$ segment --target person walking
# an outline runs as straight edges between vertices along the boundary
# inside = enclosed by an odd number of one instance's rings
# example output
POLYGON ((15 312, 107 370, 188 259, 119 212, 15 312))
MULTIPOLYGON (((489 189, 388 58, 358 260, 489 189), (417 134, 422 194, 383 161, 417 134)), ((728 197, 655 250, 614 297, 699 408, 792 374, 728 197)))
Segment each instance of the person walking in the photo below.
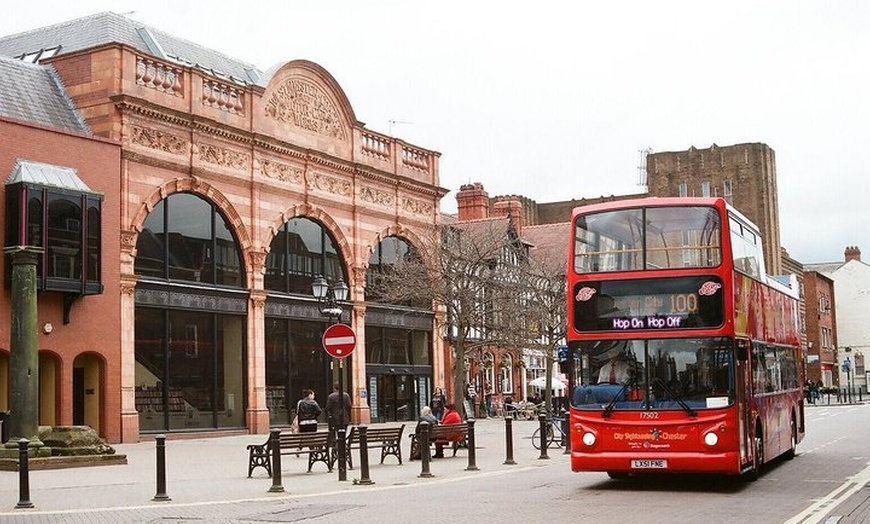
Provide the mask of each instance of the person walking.
POLYGON ((339 400, 339 386, 336 382, 333 386, 333 392, 328 395, 326 406, 326 413, 330 436, 330 446, 334 442, 339 428, 346 429, 350 422, 351 407, 352 407, 350 396, 347 392, 342 392, 342 398, 339 400))
POLYGON ((297 417, 299 428, 299 432, 317 432, 318 418, 323 410, 314 398, 314 391, 306 388, 302 390, 303 397, 297 403, 297 417))

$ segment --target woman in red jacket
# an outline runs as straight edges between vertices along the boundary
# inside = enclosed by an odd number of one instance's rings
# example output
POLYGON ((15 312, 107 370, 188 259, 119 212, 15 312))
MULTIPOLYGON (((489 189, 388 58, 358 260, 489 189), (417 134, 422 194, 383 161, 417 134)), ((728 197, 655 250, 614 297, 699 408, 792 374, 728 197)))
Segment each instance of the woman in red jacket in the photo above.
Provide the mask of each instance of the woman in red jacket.
MULTIPOLYGON (((457 411, 454 403, 447 403, 445 406, 445 410, 440 425, 457 424, 461 423, 462 421, 461 417, 457 411)), ((445 444, 462 441, 463 437, 460 433, 454 436, 447 436, 445 440, 440 440, 435 442, 436 452, 433 458, 444 458, 443 449, 445 444)))

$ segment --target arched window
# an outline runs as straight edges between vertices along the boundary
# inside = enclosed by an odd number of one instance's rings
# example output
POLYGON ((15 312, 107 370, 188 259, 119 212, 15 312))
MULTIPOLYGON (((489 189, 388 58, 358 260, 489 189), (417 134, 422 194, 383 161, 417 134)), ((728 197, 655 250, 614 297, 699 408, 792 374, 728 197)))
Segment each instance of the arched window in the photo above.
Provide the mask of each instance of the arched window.
POLYGON ((375 248, 369 260, 369 266, 366 275, 366 297, 367 301, 428 308, 429 304, 420 299, 389 299, 390 293, 381 287, 385 283, 377 278, 387 273, 395 266, 401 262, 407 262, 411 265, 406 266, 402 271, 408 271, 411 279, 417 279, 410 276, 413 271, 425 269, 417 253, 409 243, 399 237, 391 236, 383 239, 375 248))
POLYGON ((264 279, 264 286, 267 290, 308 295, 312 293, 312 284, 316 276, 322 275, 331 283, 346 279, 344 268, 335 241, 327 229, 319 223, 307 218, 298 217, 287 221, 272 240, 266 260, 266 271, 264 279))
POLYGON ((221 212, 211 203, 192 193, 176 193, 157 204, 144 223, 137 245, 136 274, 163 279, 196 282, 226 286, 241 287, 244 282, 238 244, 221 212))
POLYGON ((135 395, 140 430, 144 432, 218 428, 239 428, 245 425, 246 298, 234 289, 220 289, 225 287, 242 288, 245 282, 238 243, 221 212, 215 205, 193 193, 175 193, 160 201, 148 216, 138 239, 135 272, 142 277, 137 284, 135 319, 135 395))
POLYGON ((512 371, 513 367, 513 359, 510 353, 504 353, 501 358, 498 369, 499 381, 498 379, 499 392, 506 393, 513 392, 513 375, 512 371))

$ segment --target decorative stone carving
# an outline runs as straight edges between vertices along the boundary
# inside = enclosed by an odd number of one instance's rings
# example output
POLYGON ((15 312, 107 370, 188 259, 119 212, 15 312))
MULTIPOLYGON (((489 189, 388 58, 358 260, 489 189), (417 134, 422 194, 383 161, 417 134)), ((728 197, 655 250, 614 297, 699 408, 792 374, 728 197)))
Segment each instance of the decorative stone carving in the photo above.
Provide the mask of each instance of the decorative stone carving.
POLYGON ((394 200, 393 195, 389 192, 377 189, 367 186, 361 186, 359 192, 360 200, 387 207, 390 207, 394 205, 394 200))
POLYGON ((264 176, 297 185, 303 184, 304 168, 293 166, 268 160, 261 160, 259 163, 260 171, 264 176))
POLYGON ((327 192, 342 196, 350 196, 352 193, 352 186, 350 181, 344 180, 338 178, 315 172, 310 172, 306 174, 306 181, 309 188, 327 192))
POLYGON ((265 268, 265 262, 267 257, 267 253, 260 251, 251 251, 250 256, 253 271, 264 272, 265 268))
POLYGON ((266 104, 265 109, 266 115, 286 123, 339 140, 346 140, 340 112, 331 99, 318 85, 310 81, 299 78, 288 80, 276 89, 266 104))
POLYGON ((122 230, 120 239, 122 251, 131 251, 136 248, 137 231, 122 230))
POLYGON ((209 144, 199 144, 198 147, 199 158, 204 162, 239 170, 244 170, 250 162, 248 154, 243 153, 209 144))
POLYGON ((184 138, 155 129, 134 125, 131 128, 131 143, 177 155, 184 154, 187 150, 187 142, 184 138))
POLYGON ((431 215, 434 207, 431 201, 430 202, 403 197, 400 200, 400 205, 402 209, 410 213, 421 215, 431 215))

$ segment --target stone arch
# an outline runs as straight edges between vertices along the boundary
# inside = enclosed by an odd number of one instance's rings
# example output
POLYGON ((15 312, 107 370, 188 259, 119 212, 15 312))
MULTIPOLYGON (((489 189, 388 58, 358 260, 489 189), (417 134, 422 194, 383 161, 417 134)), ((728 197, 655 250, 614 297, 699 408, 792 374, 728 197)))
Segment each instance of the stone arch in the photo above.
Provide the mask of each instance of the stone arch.
POLYGON ((250 284, 257 255, 254 251, 251 238, 238 211, 224 194, 214 186, 199 178, 193 177, 191 178, 181 178, 167 181, 150 194, 139 206, 131 222, 131 230, 135 232, 134 236, 130 239, 130 244, 134 250, 146 219, 159 202, 174 194, 186 192, 195 194, 215 204, 227 220, 229 226, 235 235, 245 264, 245 274, 250 284))
POLYGON ((353 266, 353 256, 350 243, 335 220, 325 211, 321 208, 307 203, 293 205, 280 214, 269 227, 268 238, 264 239, 263 252, 267 254, 273 241, 286 222, 294 218, 306 218, 314 220, 321 224, 332 236, 340 253, 344 266, 348 271, 349 285, 353 290, 355 277, 352 270, 353 266))

